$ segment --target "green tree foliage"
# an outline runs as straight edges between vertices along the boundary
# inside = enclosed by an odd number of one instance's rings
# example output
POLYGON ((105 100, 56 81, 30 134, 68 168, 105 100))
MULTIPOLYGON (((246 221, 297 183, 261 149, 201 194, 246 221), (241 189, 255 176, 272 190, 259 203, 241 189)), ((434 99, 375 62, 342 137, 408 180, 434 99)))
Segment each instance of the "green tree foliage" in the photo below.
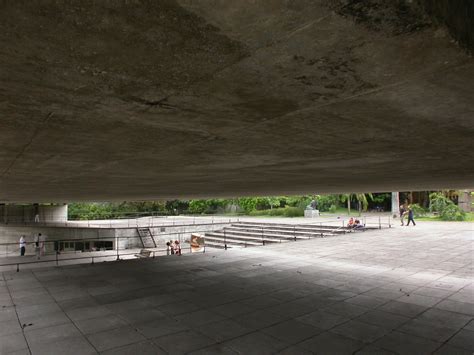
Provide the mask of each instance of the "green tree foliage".
POLYGON ((379 193, 375 194, 372 194, 372 201, 377 204, 382 204, 386 202, 387 200, 390 201, 391 199, 391 193, 379 193))
MULTIPOLYGON (((295 196, 279 196, 245 197, 233 199, 203 199, 181 200, 134 202, 110 203, 69 203, 69 219, 102 219, 134 217, 155 214, 165 215, 188 214, 209 214, 224 213, 230 210, 243 214, 281 216, 303 216, 305 207, 310 204, 312 200, 316 200, 320 211, 324 212, 328 211, 335 212, 345 198, 338 195, 299 195, 295 196)), ((349 201, 361 201, 361 206, 366 209, 371 194, 352 194, 344 196, 349 196, 349 201)))
POLYGON ((426 216, 426 210, 423 208, 418 204, 412 204, 411 207, 413 211, 415 217, 422 217, 426 216))
POLYGON ((291 196, 285 197, 285 201, 287 206, 293 207, 297 207, 304 208, 308 205, 309 205, 314 196, 309 195, 302 195, 300 196, 291 196))
POLYGON ((248 214, 253 211, 256 210, 258 200, 254 197, 245 197, 237 199, 237 202, 240 207, 244 212, 248 214))
POLYGON ((218 199, 207 199, 203 200, 189 200, 189 212, 193 214, 210 214, 219 212, 223 213, 227 205, 232 203, 232 200, 218 199))
POLYGON ((443 194, 444 193, 436 192, 430 194, 430 211, 438 213, 442 220, 451 221, 462 221, 466 219, 466 213, 462 210, 443 194))
POLYGON ((351 206, 351 201, 357 201, 359 208, 359 213, 363 211, 367 211, 368 205, 368 199, 372 200, 373 198, 372 194, 370 193, 364 194, 366 193, 356 193, 352 194, 345 194, 341 195, 340 199, 342 203, 347 203, 348 210, 348 214, 350 214, 351 206))
POLYGON ((443 193, 439 192, 434 192, 429 195, 430 203, 430 212, 434 212, 441 213, 448 205, 452 203, 443 193))
POLYGON ((72 203, 68 205, 68 218, 71 220, 90 220, 118 218, 124 218, 132 216, 135 217, 141 213, 144 215, 153 213, 162 214, 168 214, 165 202, 157 201, 147 201, 145 202, 132 202, 110 203, 72 203))
POLYGON ((318 203, 318 208, 321 212, 325 212, 328 211, 334 214, 336 210, 339 205, 339 201, 340 201, 339 195, 318 195, 316 199, 318 203), (335 211, 333 212, 330 211, 335 211))
POLYGON ((270 216, 293 217, 300 217, 304 216, 304 209, 299 207, 293 207, 287 206, 283 208, 278 208, 262 210, 255 210, 250 212, 249 215, 254 216, 270 216))

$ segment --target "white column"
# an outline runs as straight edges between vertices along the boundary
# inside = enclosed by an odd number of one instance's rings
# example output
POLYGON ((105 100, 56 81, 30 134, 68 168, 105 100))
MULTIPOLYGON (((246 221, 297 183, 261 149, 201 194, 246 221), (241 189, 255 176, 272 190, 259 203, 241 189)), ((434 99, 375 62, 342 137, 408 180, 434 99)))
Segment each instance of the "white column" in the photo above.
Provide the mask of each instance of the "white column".
POLYGON ((395 217, 399 217, 399 208, 400 204, 399 197, 399 192, 392 192, 392 197, 391 201, 392 201, 391 205, 392 215, 395 217))

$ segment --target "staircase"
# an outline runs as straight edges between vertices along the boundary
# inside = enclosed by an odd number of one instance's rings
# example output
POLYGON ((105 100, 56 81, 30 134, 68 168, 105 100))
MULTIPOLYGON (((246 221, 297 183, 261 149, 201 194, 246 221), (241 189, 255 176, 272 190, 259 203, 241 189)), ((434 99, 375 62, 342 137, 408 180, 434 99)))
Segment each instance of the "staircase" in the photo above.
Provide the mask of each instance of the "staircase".
POLYGON ((206 247, 217 248, 234 248, 264 245, 274 243, 283 243, 291 241, 304 240, 306 239, 330 237, 349 232, 346 228, 340 227, 319 225, 321 226, 311 225, 294 225, 270 223, 246 222, 239 222, 219 230, 205 233, 205 243, 206 247))
POLYGON ((155 248, 156 244, 152 234, 149 228, 137 228, 138 234, 144 248, 155 248))

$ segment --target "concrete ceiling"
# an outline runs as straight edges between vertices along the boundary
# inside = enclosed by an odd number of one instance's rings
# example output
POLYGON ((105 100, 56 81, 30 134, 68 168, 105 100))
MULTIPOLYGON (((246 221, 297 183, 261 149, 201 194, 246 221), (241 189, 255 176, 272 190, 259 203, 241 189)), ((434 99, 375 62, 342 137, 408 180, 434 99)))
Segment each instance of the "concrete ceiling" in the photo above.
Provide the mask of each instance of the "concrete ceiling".
POLYGON ((9 1, 0 4, 0 202, 17 201, 44 202, 84 200, 124 200, 180 197, 402 190, 474 186, 474 60, 456 43, 444 27, 436 25, 418 10, 394 1, 370 0, 365 6, 353 1, 276 0, 230 1, 138 1, 33 2, 9 1))

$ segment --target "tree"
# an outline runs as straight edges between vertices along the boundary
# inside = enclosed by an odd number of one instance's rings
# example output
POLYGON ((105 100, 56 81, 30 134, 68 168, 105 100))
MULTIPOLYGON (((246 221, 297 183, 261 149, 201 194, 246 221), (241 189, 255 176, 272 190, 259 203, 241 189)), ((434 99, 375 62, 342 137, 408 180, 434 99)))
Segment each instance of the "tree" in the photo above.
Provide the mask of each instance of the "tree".
POLYGON ((342 194, 340 198, 342 203, 346 203, 347 201, 348 215, 350 215, 351 209, 350 203, 351 199, 351 194, 342 194))
POLYGON ((355 199, 358 203, 359 217, 361 214, 362 210, 366 211, 368 207, 368 199, 372 200, 373 198, 372 194, 370 193, 364 194, 366 193, 356 193, 352 194, 345 194, 341 195, 341 202, 346 203, 347 201, 348 213, 350 216, 351 208, 351 200, 355 199))
POLYGON ((281 202, 281 198, 279 197, 267 197, 269 206, 270 206, 270 209, 273 209, 273 207, 277 207, 276 208, 280 207, 281 202))
POLYGON ((459 206, 455 205, 450 199, 446 197, 444 193, 440 192, 439 193, 435 192, 430 194, 430 211, 438 213, 442 220, 455 221, 461 221, 466 219, 466 215, 464 211, 459 208, 459 206))

